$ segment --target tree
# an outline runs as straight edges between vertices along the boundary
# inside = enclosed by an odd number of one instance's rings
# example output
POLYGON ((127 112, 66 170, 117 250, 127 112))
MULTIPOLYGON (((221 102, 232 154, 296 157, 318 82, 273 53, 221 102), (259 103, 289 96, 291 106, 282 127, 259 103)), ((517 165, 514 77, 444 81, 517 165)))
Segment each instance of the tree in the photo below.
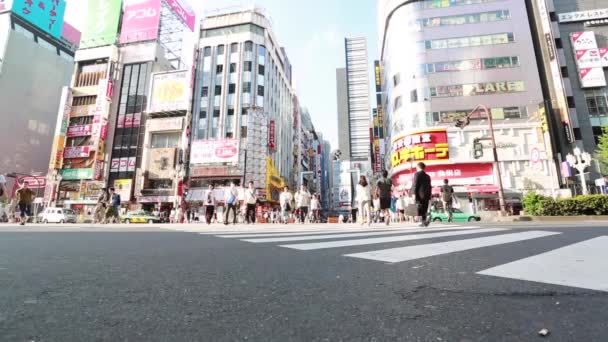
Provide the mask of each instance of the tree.
POLYGON ((608 175, 608 127, 603 127, 603 134, 599 137, 599 141, 597 145, 596 154, 596 159, 600 162, 601 171, 603 175, 608 175))

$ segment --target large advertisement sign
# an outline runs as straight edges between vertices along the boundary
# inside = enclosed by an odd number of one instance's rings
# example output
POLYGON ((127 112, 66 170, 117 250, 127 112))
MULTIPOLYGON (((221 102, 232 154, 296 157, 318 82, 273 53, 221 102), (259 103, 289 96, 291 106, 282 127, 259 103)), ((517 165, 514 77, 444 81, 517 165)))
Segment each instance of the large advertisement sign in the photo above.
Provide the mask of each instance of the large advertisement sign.
POLYGON ((73 98, 71 90, 69 87, 64 87, 63 86, 58 114, 57 123, 55 130, 55 135, 53 143, 49 167, 50 169, 55 170, 61 169, 63 160, 63 151, 65 144, 65 136, 67 132, 67 127, 71 110, 72 110, 72 104, 73 98))
POLYGON ((182 71, 159 73, 153 74, 150 103, 148 107, 148 113, 152 113, 187 110, 189 101, 189 95, 190 73, 187 69, 182 71))
POLYGON ((594 31, 585 31, 583 32, 572 32, 570 35, 571 42, 574 50, 598 49, 597 43, 594 31))
POLYGON ((66 147, 64 150, 64 158, 67 159, 83 158, 87 158, 92 150, 89 146, 75 146, 73 147, 66 147))
POLYGON ((62 180, 73 180, 92 179, 94 171, 93 168, 83 168, 79 169, 64 169, 60 171, 60 174, 62 178, 62 180))
MULTIPOLYGON (((450 185, 456 186, 479 185, 494 185, 494 180, 493 165, 490 163, 484 163, 478 164, 473 163, 469 164, 437 165, 429 165, 425 170, 431 178, 433 186, 442 186, 445 179, 449 180, 450 185)), ((417 171, 408 169, 401 172, 396 175, 393 180, 397 187, 410 188, 412 184, 412 172, 417 171)))
POLYGON ((606 86, 606 81, 604 72, 602 67, 596 67, 594 68, 579 68, 579 75, 581 83, 581 88, 586 88, 601 87, 606 86))
POLYGON ((579 50, 575 51, 576 64, 580 68, 589 68, 602 67, 601 57, 599 49, 588 49, 586 50, 579 50))
POLYGON ((195 15, 192 10, 183 5, 179 0, 166 0, 167 4, 172 8, 174 12, 181 20, 186 26, 190 28, 191 31, 194 31, 195 27, 195 15))
POLYGON ((212 164, 229 163, 234 164, 238 163, 239 151, 239 139, 221 139, 219 140, 197 140, 193 141, 191 149, 191 164, 212 164))
POLYGON ((123 17, 121 32, 119 40, 121 44, 128 43, 138 42, 157 39, 159 31, 161 8, 161 0, 131 0, 126 2, 125 11, 123 17))
POLYGON ((23 18, 40 29, 57 39, 61 39, 66 5, 65 0, 13 0, 13 4, 12 8, 14 13, 23 18))
POLYGON ((275 138, 276 140, 275 133, 276 125, 275 120, 271 120, 270 122, 269 131, 269 149, 273 151, 276 149, 276 145, 275 138))
POLYGON ((82 33, 80 43, 80 48, 85 48, 101 46, 115 44, 122 7, 122 0, 88 0, 88 10, 86 24, 82 33))
POLYGON ((66 136, 69 137, 73 137, 88 136, 92 134, 92 129, 93 129, 92 125, 88 124, 90 125, 84 125, 68 126, 66 136))
POLYGON ((402 164, 411 163, 414 165, 419 162, 429 163, 449 160, 449 152, 447 130, 444 128, 440 129, 433 129, 414 133, 400 137, 394 140, 392 146, 392 154, 391 156, 393 168, 402 164))
POLYGON ((133 180, 131 179, 119 179, 115 180, 113 185, 117 194, 119 194, 121 199, 121 202, 129 202, 131 198, 131 193, 133 180))
POLYGON ((597 9, 586 11, 569 12, 563 13, 558 14, 558 19, 560 23, 574 22, 583 21, 595 20, 608 18, 608 7, 603 9, 597 9))

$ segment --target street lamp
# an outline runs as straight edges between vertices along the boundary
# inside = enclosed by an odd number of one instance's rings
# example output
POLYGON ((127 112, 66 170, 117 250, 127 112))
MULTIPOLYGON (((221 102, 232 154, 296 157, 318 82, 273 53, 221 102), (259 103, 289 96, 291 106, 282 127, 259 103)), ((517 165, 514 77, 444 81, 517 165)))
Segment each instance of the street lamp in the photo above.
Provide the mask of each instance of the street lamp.
POLYGON ((588 195, 588 189, 585 177, 584 171, 587 167, 591 165, 591 155, 587 152, 581 151, 580 147, 575 147, 572 154, 568 154, 566 157, 567 162, 571 167, 576 168, 579 173, 579 175, 583 191, 583 195, 588 195))
POLYGON ((498 160, 497 148, 495 140, 495 136, 493 126, 493 120, 491 115, 488 109, 485 105, 479 105, 464 118, 457 120, 456 127, 463 129, 470 124, 470 119, 472 115, 476 113, 479 109, 483 110, 488 120, 488 124, 490 133, 490 137, 479 138, 478 140, 491 140, 492 147, 493 153, 493 160, 497 171, 499 191, 499 201, 501 214, 505 215, 506 211, 506 203, 504 195, 504 190, 502 180, 502 176, 498 160))

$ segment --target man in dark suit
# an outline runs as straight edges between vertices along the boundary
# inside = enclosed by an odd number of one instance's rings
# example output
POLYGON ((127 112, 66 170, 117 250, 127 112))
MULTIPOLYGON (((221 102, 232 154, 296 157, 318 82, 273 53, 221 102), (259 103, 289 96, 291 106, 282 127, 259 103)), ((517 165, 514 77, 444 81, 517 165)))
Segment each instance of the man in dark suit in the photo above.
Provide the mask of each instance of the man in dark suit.
POLYGON ((427 220, 427 215, 430 201, 432 196, 432 190, 431 179, 429 175, 424 171, 426 166, 424 163, 421 162, 417 164, 417 171, 414 176, 412 188, 415 201, 417 209, 417 215, 421 222, 420 227, 428 227, 429 223, 430 216, 427 220))

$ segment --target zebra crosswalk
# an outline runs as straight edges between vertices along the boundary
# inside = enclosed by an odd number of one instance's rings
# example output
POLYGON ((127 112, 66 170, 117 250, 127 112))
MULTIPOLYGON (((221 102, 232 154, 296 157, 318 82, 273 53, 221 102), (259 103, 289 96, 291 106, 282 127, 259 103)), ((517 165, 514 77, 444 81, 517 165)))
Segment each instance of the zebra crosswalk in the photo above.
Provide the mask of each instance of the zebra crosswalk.
MULTIPOLYGON (((493 246, 506 245, 549 238, 561 235, 562 232, 539 230, 521 230, 505 228, 483 228, 475 226, 444 226, 440 228, 401 229, 312 229, 288 231, 252 231, 198 232, 203 235, 236 240, 261 246, 279 247, 302 252, 335 249, 343 257, 394 264, 414 260, 476 250, 493 246), (357 251, 353 253, 348 251, 348 247, 356 247, 357 251), (406 245, 398 246, 399 242, 406 245)), ((608 292, 608 268, 605 261, 608 256, 608 235, 575 243, 540 254, 535 255, 477 272, 480 275, 529 281, 583 288, 608 292)))

